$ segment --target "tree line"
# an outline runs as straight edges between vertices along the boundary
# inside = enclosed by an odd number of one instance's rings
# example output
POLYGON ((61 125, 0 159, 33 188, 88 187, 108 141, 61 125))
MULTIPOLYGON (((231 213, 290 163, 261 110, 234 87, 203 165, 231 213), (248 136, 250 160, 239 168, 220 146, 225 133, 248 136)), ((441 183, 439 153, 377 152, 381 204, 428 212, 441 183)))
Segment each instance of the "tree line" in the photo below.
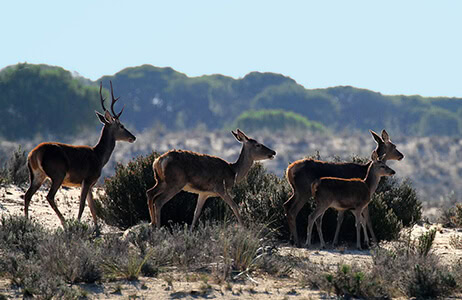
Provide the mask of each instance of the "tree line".
MULTIPOLYGON (((177 130, 204 127, 211 130, 225 129, 242 124, 251 128, 319 130, 362 130, 386 128, 397 134, 416 136, 442 135, 455 136, 462 134, 462 99, 442 97, 432 98, 399 95, 389 96, 368 90, 345 86, 322 89, 308 89, 298 84, 292 79, 281 74, 252 72, 242 78, 236 79, 221 75, 210 75, 198 77, 189 77, 170 68, 162 68, 146 65, 124 69, 112 76, 104 76, 94 82, 72 74, 60 67, 24 63, 4 68, 0 72, 0 137, 7 139, 25 139, 51 136, 59 138, 95 129, 99 126, 93 110, 99 110, 99 81, 107 87, 109 80, 113 82, 116 96, 120 96, 125 105, 124 122, 140 131, 160 125, 167 130, 177 130)), ((107 89, 103 94, 108 95, 107 89)))

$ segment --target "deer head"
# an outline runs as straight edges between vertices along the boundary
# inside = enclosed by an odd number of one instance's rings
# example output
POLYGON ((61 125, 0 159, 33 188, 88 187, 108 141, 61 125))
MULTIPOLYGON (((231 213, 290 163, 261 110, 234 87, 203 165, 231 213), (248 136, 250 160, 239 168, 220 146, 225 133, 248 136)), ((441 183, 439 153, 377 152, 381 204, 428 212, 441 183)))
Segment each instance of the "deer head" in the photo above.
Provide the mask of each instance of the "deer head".
POLYGON ((126 141, 131 143, 135 142, 136 138, 132 133, 130 133, 120 121, 119 119, 124 109, 124 106, 122 109, 117 115, 114 110, 114 106, 116 102, 120 97, 115 98, 113 91, 112 81, 110 81, 112 101, 111 106, 112 115, 105 107, 104 102, 105 100, 102 95, 102 83, 100 83, 100 98, 101 104, 105 115, 103 115, 96 111, 95 112, 100 121, 105 127, 114 136, 115 140, 126 141))
POLYGON ((371 168, 370 171, 374 172, 375 175, 380 177, 385 176, 391 176, 395 174, 394 170, 387 166, 384 160, 385 154, 380 157, 376 154, 378 153, 374 151, 371 156, 372 162, 371 168))
POLYGON ((248 151, 248 156, 254 161, 269 159, 273 159, 276 154, 276 152, 255 140, 246 136, 239 128, 235 131, 231 131, 237 140, 242 143, 245 150, 248 151))
POLYGON ((396 160, 401 161, 404 157, 404 155, 396 149, 396 145, 392 143, 386 130, 382 130, 382 134, 381 138, 377 133, 373 132, 375 131, 369 130, 377 144, 376 148, 373 152, 379 157, 385 162, 388 160, 396 160))

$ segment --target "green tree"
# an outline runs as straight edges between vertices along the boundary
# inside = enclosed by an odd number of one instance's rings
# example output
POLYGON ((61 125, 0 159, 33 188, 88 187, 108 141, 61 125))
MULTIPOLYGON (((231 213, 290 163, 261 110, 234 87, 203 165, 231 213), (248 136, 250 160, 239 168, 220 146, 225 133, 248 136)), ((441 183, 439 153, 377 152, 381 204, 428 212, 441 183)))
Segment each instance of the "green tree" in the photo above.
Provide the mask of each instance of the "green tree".
POLYGON ((259 110, 257 111, 246 111, 239 116, 234 123, 233 128, 244 128, 247 130, 256 130, 265 128, 271 130, 306 130, 320 132, 325 132, 326 128, 321 124, 317 122, 313 122, 302 116, 293 112, 288 112, 281 110, 259 110))
POLYGON ((71 73, 61 68, 42 65, 34 65, 25 63, 5 68, 0 73, 0 120, 0 135, 7 139, 28 138, 51 135, 61 137, 74 134, 82 130, 93 127, 98 123, 93 111, 99 107, 99 92, 97 87, 85 86, 79 80, 72 77, 71 73))

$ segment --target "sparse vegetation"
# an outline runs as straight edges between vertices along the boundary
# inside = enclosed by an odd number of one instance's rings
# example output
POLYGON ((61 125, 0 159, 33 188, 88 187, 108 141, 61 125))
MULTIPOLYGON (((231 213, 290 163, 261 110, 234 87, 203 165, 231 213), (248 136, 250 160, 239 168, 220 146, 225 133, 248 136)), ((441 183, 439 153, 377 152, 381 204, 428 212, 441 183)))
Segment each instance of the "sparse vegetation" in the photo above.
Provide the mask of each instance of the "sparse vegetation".
MULTIPOLYGON (((192 233, 187 226, 174 225, 169 231, 166 227, 155 231, 150 225, 146 224, 137 227, 128 234, 125 240, 113 235, 97 237, 89 225, 75 221, 68 222, 64 228, 51 231, 44 229, 39 223, 16 217, 2 217, 0 225, 0 253, 7 253, 0 256, 0 276, 11 280, 13 284, 23 289, 28 295, 48 298, 51 295, 69 295, 73 291, 68 284, 83 283, 91 283, 117 279, 138 280, 139 276, 157 276, 161 267, 175 267, 185 270, 206 270, 219 280, 231 281, 237 279, 246 279, 256 271, 276 274, 275 267, 284 270, 282 263, 278 263, 278 256, 274 249, 271 236, 265 228, 257 228, 249 229, 231 224, 201 224, 192 233)), ((209 277, 204 275, 199 278, 208 287, 209 277)))
POLYGON ((415 240, 407 239, 401 242, 394 242, 386 248, 376 248, 372 254, 373 262, 372 266, 367 266, 344 264, 339 264, 335 270, 320 266, 308 266, 302 269, 304 273, 303 282, 308 285, 334 294, 338 297, 347 298, 351 297, 369 299, 374 298, 386 299, 400 297, 423 299, 433 299, 451 295, 460 290, 461 286, 459 271, 460 263, 450 266, 441 263, 436 255, 430 251, 436 231, 430 230, 419 237, 415 240))

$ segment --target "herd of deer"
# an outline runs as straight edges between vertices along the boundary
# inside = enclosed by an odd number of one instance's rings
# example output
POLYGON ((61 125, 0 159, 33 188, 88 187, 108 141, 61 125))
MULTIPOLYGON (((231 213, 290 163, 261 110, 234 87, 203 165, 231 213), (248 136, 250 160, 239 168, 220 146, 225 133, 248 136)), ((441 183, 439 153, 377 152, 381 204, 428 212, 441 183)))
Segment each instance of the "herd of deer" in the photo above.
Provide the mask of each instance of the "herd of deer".
MULTIPOLYGON (((286 176, 294 192, 284 206, 291 234, 296 245, 300 246, 296 225, 296 217, 303 206, 312 196, 316 202, 316 208, 309 216, 306 246, 310 246, 312 227, 316 221, 322 249, 325 245, 321 229, 323 214, 331 206, 338 211, 337 225, 333 245, 337 243, 339 230, 346 210, 352 210, 356 220, 357 248, 361 249, 360 238, 360 227, 363 228, 365 239, 368 245, 368 227, 373 243, 377 241, 373 231, 368 209, 368 205, 381 177, 396 174, 385 164, 387 160, 402 160, 404 156, 390 140, 387 132, 383 130, 381 136, 370 130, 377 144, 376 149, 372 152, 371 161, 366 164, 350 163, 332 163, 309 159, 298 160, 288 166, 286 176)), ((222 159, 214 156, 181 150, 171 150, 157 158, 153 164, 154 175, 156 180, 155 186, 146 192, 151 221, 151 225, 160 227, 161 208, 181 190, 198 194, 198 199, 191 227, 195 226, 204 204, 209 197, 219 196, 229 205, 241 225, 242 221, 238 207, 230 195, 231 188, 246 176, 254 161, 273 159, 277 152, 250 138, 238 129, 231 134, 243 145, 238 160, 234 163, 229 163, 222 159)), ((78 217, 80 221, 87 200, 95 225, 98 230, 95 206, 91 191, 101 174, 102 169, 109 159, 115 147, 116 141, 134 142, 136 137, 127 130, 119 119, 123 109, 117 115, 114 111, 114 105, 119 98, 114 98, 113 87, 110 83, 112 99, 111 108, 112 114, 105 108, 102 93, 102 85, 100 85, 100 99, 104 114, 96 113, 103 126, 98 143, 93 147, 72 145, 54 142, 41 143, 28 154, 28 166, 30 173, 30 186, 25 195, 24 213, 27 219, 31 198, 48 177, 51 181, 51 186, 46 198, 64 226, 65 220, 55 203, 54 198, 60 186, 81 186, 81 193, 78 217)))

